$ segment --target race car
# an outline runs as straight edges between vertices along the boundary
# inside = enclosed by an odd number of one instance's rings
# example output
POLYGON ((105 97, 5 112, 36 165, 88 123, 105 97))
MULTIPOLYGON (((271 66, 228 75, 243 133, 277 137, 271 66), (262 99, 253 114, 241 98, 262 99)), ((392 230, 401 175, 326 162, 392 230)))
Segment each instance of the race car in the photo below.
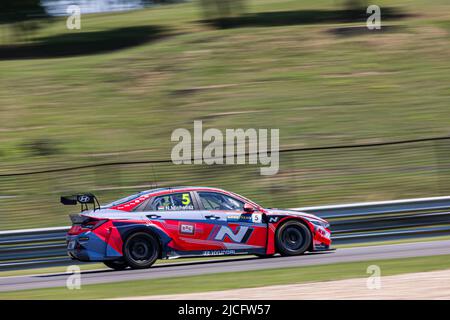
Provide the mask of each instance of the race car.
POLYGON ((301 255, 307 251, 324 251, 331 250, 331 235, 328 222, 314 215, 296 211, 277 209, 267 209, 240 195, 220 189, 207 187, 175 187, 171 188, 159 188, 140 192, 105 205, 101 206, 94 194, 84 194, 61 197, 61 202, 66 205, 74 205, 78 203, 82 205, 82 213, 69 215, 73 224, 67 235, 67 254, 73 259, 81 261, 99 261, 114 270, 150 268, 157 259, 166 259, 184 257, 201 257, 244 254, 268 257, 278 254, 285 256, 301 255), (92 203, 94 208, 87 208, 92 203))

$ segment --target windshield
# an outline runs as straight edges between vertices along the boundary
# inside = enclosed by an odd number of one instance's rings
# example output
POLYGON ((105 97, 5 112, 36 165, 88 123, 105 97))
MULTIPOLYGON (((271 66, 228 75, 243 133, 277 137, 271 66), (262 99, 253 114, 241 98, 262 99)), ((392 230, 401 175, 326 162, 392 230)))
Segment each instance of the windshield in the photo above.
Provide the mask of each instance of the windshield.
POLYGON ((234 195, 234 196, 239 198, 252 205, 255 207, 259 208, 263 208, 262 206, 247 198, 241 195, 236 194, 232 192, 229 193, 233 195, 234 195))

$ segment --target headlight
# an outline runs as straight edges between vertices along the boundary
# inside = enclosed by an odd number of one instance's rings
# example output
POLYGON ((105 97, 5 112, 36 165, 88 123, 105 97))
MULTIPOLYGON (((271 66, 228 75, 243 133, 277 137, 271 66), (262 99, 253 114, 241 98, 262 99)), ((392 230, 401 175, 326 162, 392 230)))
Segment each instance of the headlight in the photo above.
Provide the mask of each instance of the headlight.
POLYGON ((315 225, 320 226, 324 228, 327 228, 327 230, 330 226, 330 224, 326 222, 324 222, 317 220, 311 220, 309 221, 315 225))

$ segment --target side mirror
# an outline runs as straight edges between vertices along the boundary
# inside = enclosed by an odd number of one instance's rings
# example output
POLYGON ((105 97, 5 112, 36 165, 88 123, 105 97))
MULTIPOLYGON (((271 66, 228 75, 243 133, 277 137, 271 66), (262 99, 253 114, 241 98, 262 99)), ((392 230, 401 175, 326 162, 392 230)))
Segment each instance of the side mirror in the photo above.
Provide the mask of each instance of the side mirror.
POLYGON ((249 213, 253 213, 255 210, 255 208, 251 205, 247 203, 245 203, 243 209, 244 212, 249 213))

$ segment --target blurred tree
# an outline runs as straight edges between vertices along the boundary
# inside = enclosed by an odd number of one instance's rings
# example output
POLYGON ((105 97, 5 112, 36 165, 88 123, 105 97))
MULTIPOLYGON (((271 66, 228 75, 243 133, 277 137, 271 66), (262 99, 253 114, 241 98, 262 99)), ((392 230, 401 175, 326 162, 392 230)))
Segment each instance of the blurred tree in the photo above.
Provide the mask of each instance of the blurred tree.
POLYGON ((40 0, 0 0, 0 24, 9 24, 13 29, 15 35, 20 37, 28 34, 39 27, 40 25, 37 20, 48 16, 40 0))
POLYGON ((367 2, 367 0, 345 0, 345 8, 348 10, 363 10, 365 11, 368 5, 367 2))
POLYGON ((366 17, 366 12, 368 5, 368 1, 366 0, 345 0, 344 5, 344 10, 345 8, 347 18, 353 20, 359 20, 366 17))
POLYGON ((202 8, 203 13, 205 20, 212 20, 223 19, 242 14, 245 10, 246 5, 245 4, 246 0, 199 0, 202 8))
POLYGON ((180 0, 142 0, 142 4, 145 6, 150 6, 154 4, 168 4, 173 3, 180 2, 180 0))
POLYGON ((367 0, 345 0, 345 6, 349 9, 363 9, 367 8, 367 0))
POLYGON ((2 0, 0 3, 0 23, 11 23, 20 22, 43 18, 47 16, 46 12, 44 8, 41 3, 41 0, 2 0))
POLYGON ((46 138, 41 138, 39 139, 34 139, 30 141, 23 143, 22 147, 30 153, 31 155, 36 156, 49 156, 58 154, 60 151, 59 147, 56 142, 50 139, 46 138))

